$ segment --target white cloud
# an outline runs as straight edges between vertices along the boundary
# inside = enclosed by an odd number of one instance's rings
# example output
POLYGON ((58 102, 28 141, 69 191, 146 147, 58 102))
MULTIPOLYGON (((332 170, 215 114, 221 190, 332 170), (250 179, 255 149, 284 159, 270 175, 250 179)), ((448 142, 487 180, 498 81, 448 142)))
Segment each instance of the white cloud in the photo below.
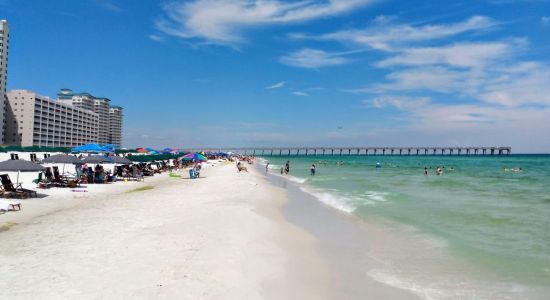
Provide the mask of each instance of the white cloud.
POLYGON ((388 82, 379 84, 375 84, 368 88, 358 91, 367 92, 382 93, 387 90, 408 91, 412 91, 416 90, 420 91, 425 90, 429 90, 443 93, 446 92, 454 92, 462 86, 468 75, 466 71, 452 70, 444 67, 436 66, 435 67, 430 66, 424 67, 410 68, 389 73, 386 77, 388 82))
MULTIPOLYGON (((502 143, 510 141, 517 145, 519 140, 526 140, 529 144, 522 145, 530 148, 529 143, 537 142, 537 148, 543 147, 550 148, 550 140, 543 138, 550 129, 550 122, 546 121, 550 118, 550 108, 514 107, 495 105, 463 104, 436 104, 425 98, 395 97, 390 96, 377 98, 372 102, 379 104, 378 108, 383 109, 390 107, 395 107, 407 113, 405 123, 394 130, 399 131, 403 130, 415 132, 411 135, 416 137, 439 136, 448 136, 459 137, 462 145, 476 141, 481 144, 489 144, 495 141, 502 143)), ((397 133, 385 132, 391 136, 397 133)))
POLYGON ((308 97, 309 95, 308 93, 299 91, 295 91, 297 92, 293 92, 292 94, 297 96, 308 97))
POLYGON ((272 85, 266 87, 266 89, 277 89, 281 88, 285 86, 285 82, 283 81, 276 83, 272 85))
POLYGON ((435 92, 449 95, 453 98, 460 97, 468 97, 482 102, 510 107, 519 107, 529 105, 541 105, 545 107, 550 107, 550 66, 542 63, 530 62, 520 62, 506 61, 491 63, 485 62, 466 68, 457 69, 452 66, 431 66, 429 62, 425 65, 399 69, 391 72, 386 76, 386 82, 375 84, 356 91, 360 92, 385 94, 387 92, 397 91, 420 92, 435 92))
POLYGON ((316 0, 299 1, 292 3, 285 2, 278 0, 201 0, 183 1, 169 2, 164 7, 165 17, 157 22, 157 28, 167 34, 183 38, 198 38, 212 43, 228 45, 243 42, 242 31, 248 28, 263 26, 303 22, 315 19, 343 14, 373 2, 373 0, 330 0, 326 1, 316 0))
POLYGON ((289 55, 281 57, 280 60, 281 63, 292 66, 306 68, 315 69, 323 67, 341 65, 349 62, 349 60, 341 56, 343 54, 337 53, 332 53, 326 52, 322 50, 312 49, 302 49, 289 55))
POLYGON ((147 36, 149 37, 148 38, 154 41, 158 41, 157 42, 164 40, 163 39, 161 36, 152 34, 147 36))
POLYGON ((112 0, 96 0, 94 1, 98 4, 97 5, 107 10, 109 10, 115 12, 121 12, 125 10, 117 4, 112 0))
POLYGON ((493 79, 487 78, 486 82, 483 86, 482 91, 478 96, 480 100, 491 103, 514 107, 524 105, 541 105, 550 107, 550 66, 544 65, 528 64, 529 68, 523 69, 517 69, 526 65, 524 64, 506 69, 500 70, 500 77, 493 79))
POLYGON ((473 16, 467 20, 457 23, 452 24, 434 25, 415 26, 403 24, 391 24, 390 19, 377 17, 375 20, 375 25, 365 29, 353 29, 340 31, 317 36, 310 36, 302 34, 294 34, 290 36, 296 38, 326 40, 330 40, 361 45, 384 51, 394 51, 410 44, 447 38, 466 33, 487 30, 496 26, 497 24, 493 19, 483 16, 473 16))
POLYGON ((431 101, 429 97, 421 97, 399 96, 393 96, 384 95, 375 98, 371 100, 364 100, 362 103, 369 104, 373 107, 381 109, 388 107, 393 107, 400 110, 409 110, 424 106, 430 103, 431 101))
POLYGON ((501 42, 494 42, 490 43, 470 43, 456 44, 448 46, 436 47, 412 48, 403 50, 399 55, 388 58, 376 64, 380 67, 386 67, 398 65, 407 65, 411 66, 428 65, 447 65, 455 67, 468 67, 477 68, 498 59, 502 59, 511 54, 513 46, 509 44, 501 42))

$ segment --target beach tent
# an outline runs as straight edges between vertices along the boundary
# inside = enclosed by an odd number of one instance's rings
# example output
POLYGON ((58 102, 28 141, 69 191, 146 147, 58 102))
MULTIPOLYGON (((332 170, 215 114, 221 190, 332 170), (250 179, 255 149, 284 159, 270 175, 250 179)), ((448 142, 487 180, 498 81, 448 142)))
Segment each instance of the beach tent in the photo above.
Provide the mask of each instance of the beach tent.
POLYGON ((114 163, 114 160, 108 157, 100 155, 91 155, 82 159, 82 162, 85 163, 97 164, 106 163, 114 163))
POLYGON ((111 150, 103 147, 97 144, 92 144, 94 143, 90 144, 86 144, 81 146, 75 147, 70 150, 73 152, 112 152, 111 150))
POLYGON ((106 145, 102 145, 102 147, 110 150, 110 152, 115 152, 116 150, 116 148, 114 144, 104 144, 106 145))
POLYGON ((207 158, 203 155, 199 153, 188 153, 180 158, 180 159, 187 160, 203 161, 207 161, 207 158))

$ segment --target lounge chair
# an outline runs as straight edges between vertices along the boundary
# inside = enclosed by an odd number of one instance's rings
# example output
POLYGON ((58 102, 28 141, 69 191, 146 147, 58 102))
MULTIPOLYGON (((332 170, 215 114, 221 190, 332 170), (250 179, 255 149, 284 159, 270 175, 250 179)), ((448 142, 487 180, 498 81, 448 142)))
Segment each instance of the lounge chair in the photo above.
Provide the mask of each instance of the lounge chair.
POLYGON ((45 173, 44 172, 46 179, 46 181, 49 185, 49 183, 53 183, 54 181, 54 179, 52 171, 50 167, 47 167, 45 173))
POLYGON ((32 181, 33 183, 38 184, 42 182, 43 182, 43 173, 39 173, 38 176, 38 178, 32 181))
POLYGON ((61 177, 59 171, 58 167, 53 166, 53 182, 56 186, 67 187, 69 182, 68 181, 68 180, 61 177))
POLYGON ((36 191, 23 188, 20 183, 16 186, 13 184, 8 174, 2 174, 1 176, 0 174, 0 178, 2 185, 2 186, 6 194, 8 194, 11 196, 15 196, 21 198, 26 198, 30 196, 32 196, 37 197, 37 193, 36 191))

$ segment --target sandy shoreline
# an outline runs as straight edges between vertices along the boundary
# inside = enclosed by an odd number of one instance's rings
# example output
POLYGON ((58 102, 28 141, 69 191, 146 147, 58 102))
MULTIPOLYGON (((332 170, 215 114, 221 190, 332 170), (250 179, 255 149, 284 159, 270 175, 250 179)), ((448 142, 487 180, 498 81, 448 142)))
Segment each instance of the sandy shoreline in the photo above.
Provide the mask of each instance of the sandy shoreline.
MULTIPOLYGON (((0 287, 4 298, 15 299, 42 298, 130 298, 241 299, 315 299, 330 298, 328 269, 315 250, 315 240, 299 228, 285 221, 278 210, 284 202, 284 190, 261 181, 258 174, 237 174, 233 165, 206 168, 203 173, 206 178, 197 180, 175 179, 164 176, 148 180, 144 183, 115 186, 110 194, 104 192, 91 196, 92 192, 84 193, 88 198, 56 200, 48 207, 23 202, 23 212, 0 215, 0 222, 18 222, 16 226, 0 233, 0 287), (152 190, 130 193, 124 191, 144 184, 155 186, 152 190)), ((52 201, 53 196, 30 201, 52 201)))
MULTIPOLYGON (((289 209, 287 189, 268 182, 263 174, 251 168, 250 173, 237 173, 233 164, 206 167, 203 172, 204 178, 197 180, 175 179, 163 174, 139 183, 122 183, 106 186, 90 186, 87 193, 62 190, 51 190, 52 195, 44 199, 23 200, 23 211, 0 215, 0 224, 18 224, 0 233, 0 287, 6 299, 130 298, 153 299, 305 299, 357 299, 363 296, 384 296, 401 299, 416 298, 406 292, 371 281, 363 282, 362 270, 353 270, 352 264, 343 263, 341 271, 334 268, 341 263, 321 253, 318 239, 306 230, 303 224, 296 225, 285 211, 289 209), (151 190, 129 193, 128 191, 146 185, 154 186, 151 190), (362 275, 352 281, 346 282, 357 274, 362 275)), ((309 213, 294 207, 297 214, 309 213)))

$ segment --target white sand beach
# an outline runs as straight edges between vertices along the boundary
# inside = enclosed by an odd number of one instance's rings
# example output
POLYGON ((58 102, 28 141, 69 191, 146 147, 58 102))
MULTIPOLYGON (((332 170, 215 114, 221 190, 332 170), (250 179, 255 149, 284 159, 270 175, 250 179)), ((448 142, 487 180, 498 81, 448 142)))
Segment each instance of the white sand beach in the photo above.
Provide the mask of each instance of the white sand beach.
POLYGON ((4 230, 0 235, 0 287, 3 299, 88 299, 92 298, 201 299, 316 299, 329 298, 327 267, 315 251, 315 240, 303 231, 284 220, 278 210, 285 198, 284 191, 258 179, 260 175, 252 173, 237 173, 233 165, 204 168, 203 178, 196 180, 176 179, 163 175, 144 182, 91 187, 87 193, 57 190, 55 195, 40 199, 22 200, 23 210, 0 215, 4 230), (151 190, 127 193, 131 189, 147 185, 154 186, 151 190))

